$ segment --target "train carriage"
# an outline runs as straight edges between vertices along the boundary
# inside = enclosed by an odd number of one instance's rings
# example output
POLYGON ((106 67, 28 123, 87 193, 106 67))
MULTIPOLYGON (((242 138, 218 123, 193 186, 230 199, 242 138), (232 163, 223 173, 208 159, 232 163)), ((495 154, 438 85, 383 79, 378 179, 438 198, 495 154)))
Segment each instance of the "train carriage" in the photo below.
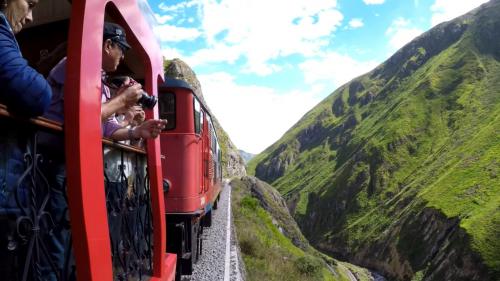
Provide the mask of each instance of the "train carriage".
MULTIPOLYGON (((9 206, 0 206, 0 222, 2 226, 2 245, 0 273, 8 280, 44 280, 49 273, 58 280, 68 280, 73 272, 79 280, 173 280, 177 256, 166 252, 167 243, 164 194, 160 155, 160 139, 148 140, 145 149, 115 143, 101 137, 100 111, 101 103, 101 60, 103 25, 105 20, 118 23, 125 28, 129 42, 133 47, 119 71, 143 83, 146 92, 156 94, 159 84, 163 84, 163 59, 148 19, 153 16, 145 2, 137 0, 81 0, 77 1, 43 0, 33 14, 36 22, 17 36, 24 55, 32 65, 63 42, 68 41, 67 47, 61 47, 67 58, 64 105, 64 124, 43 118, 26 119, 18 118, 4 106, 0 105, 0 126, 3 132, 0 141, 3 149, 11 144, 24 158, 24 162, 6 167, 20 171, 20 178, 13 180, 6 177, 0 178, 4 187, 13 182, 12 189, 2 189, 2 195, 10 196, 9 206), (69 207, 69 222, 50 218, 49 204, 54 188, 48 179, 53 175, 46 168, 52 161, 63 161, 67 178, 67 194, 64 199, 69 207), (64 269, 57 268, 44 238, 53 234, 58 227, 70 231, 71 236, 64 250, 64 269), (64 140, 65 158, 54 160, 57 152, 41 149, 40 134, 50 134, 64 140)), ((157 108, 145 111, 148 119, 158 117, 157 108)))
POLYGON ((166 187, 165 198, 167 221, 167 237, 168 235, 167 251, 178 254, 177 274, 191 274, 193 270, 193 265, 198 259, 202 251, 203 239, 203 228, 211 226, 212 214, 220 195, 222 174, 221 159, 222 155, 215 128, 208 108, 195 93, 195 92, 185 81, 173 79, 167 79, 165 84, 159 88, 159 103, 160 117, 170 120, 160 137, 162 160, 163 179, 166 187))

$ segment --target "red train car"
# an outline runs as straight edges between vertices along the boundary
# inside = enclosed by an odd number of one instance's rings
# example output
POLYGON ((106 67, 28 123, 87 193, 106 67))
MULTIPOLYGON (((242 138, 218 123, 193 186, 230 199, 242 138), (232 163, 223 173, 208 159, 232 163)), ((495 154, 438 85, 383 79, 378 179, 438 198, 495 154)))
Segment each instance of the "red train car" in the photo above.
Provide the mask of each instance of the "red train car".
MULTIPOLYGON (((45 280, 48 271, 60 280, 67 280, 69 272, 75 270, 69 268, 70 260, 74 255, 77 280, 105 281, 110 280, 173 280, 176 263, 176 254, 167 254, 165 207, 160 155, 160 139, 148 140, 145 150, 115 143, 101 138, 100 110, 101 106, 101 69, 103 26, 105 20, 119 23, 126 31, 128 41, 133 48, 128 53, 120 71, 143 83, 146 91, 156 95, 159 84, 163 84, 163 61, 158 43, 147 20, 154 15, 148 11, 146 2, 138 0, 80 0, 76 1, 56 0, 43 0, 34 11, 35 23, 19 34, 18 39, 24 55, 35 66, 41 54, 45 54, 63 42, 68 41, 67 48, 61 49, 67 54, 67 65, 64 101, 64 125, 41 117, 30 120, 15 118, 4 105, 0 105, 0 145, 10 145, 19 149, 25 161, 14 168, 24 171, 21 176, 8 192, 28 196, 28 200, 8 201, 14 206, 0 206, 1 237, 8 239, 8 247, 2 248, 0 272, 1 276, 9 280, 45 280), (52 175, 45 172, 54 154, 42 152, 38 137, 42 132, 57 135, 64 139, 67 186, 67 204, 69 208, 69 223, 47 220, 53 188, 47 180, 52 175), (50 236, 58 226, 72 232, 64 251, 65 263, 63 269, 57 268, 45 244, 46 236, 50 236), (116 152, 121 160, 112 159, 110 151, 116 152), (111 173, 118 173, 119 177, 112 177, 111 173), (125 195, 127 188, 132 191, 125 195)), ((158 107, 146 111, 147 118, 158 118, 158 107)))
POLYGON ((211 226, 212 214, 217 205, 221 189, 222 170, 221 161, 221 152, 211 115, 207 107, 186 82, 174 79, 167 79, 164 85, 159 88, 159 103, 160 117, 169 120, 168 124, 160 136, 163 178, 164 182, 168 240, 167 251, 178 253, 177 274, 191 274, 195 263, 202 251, 202 237, 203 227, 211 226))

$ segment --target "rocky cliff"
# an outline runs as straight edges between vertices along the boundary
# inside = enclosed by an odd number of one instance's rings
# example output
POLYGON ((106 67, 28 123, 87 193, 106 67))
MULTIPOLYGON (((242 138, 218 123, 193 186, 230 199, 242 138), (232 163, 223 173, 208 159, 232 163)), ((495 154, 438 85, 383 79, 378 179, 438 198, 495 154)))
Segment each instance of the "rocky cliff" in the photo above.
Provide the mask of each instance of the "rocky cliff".
POLYGON ((415 39, 374 70, 342 86, 309 112, 278 141, 251 161, 248 166, 249 172, 275 186, 286 199, 288 207, 307 238, 319 249, 367 267, 374 268, 393 280, 500 280, 500 94, 500 0, 493 0, 466 15, 439 25, 415 39))
MULTIPOLYGON (((245 164, 237 149, 221 126, 214 114, 211 114, 220 144, 222 152, 223 176, 228 178, 247 175, 246 174, 245 164)), ((164 63, 165 76, 171 78, 182 80, 188 83, 193 89, 195 93, 204 104, 208 106, 204 98, 201 85, 194 72, 186 63, 176 57, 174 60, 166 60, 164 63)), ((208 108, 209 112, 210 108, 208 108)))

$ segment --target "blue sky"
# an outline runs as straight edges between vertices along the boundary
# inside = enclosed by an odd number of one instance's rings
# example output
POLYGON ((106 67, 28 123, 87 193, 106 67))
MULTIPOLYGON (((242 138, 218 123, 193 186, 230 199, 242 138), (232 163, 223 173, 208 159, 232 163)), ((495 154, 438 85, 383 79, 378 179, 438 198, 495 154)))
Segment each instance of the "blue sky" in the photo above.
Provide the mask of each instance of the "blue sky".
POLYGON ((484 0, 231 0, 175 0, 169 1, 147 0, 159 22, 155 32, 160 39, 163 54, 167 59, 180 58, 192 67, 201 83, 205 99, 221 124, 237 147, 251 153, 259 153, 276 141, 308 111, 342 84, 372 69, 414 38, 438 23, 454 18, 488 1, 484 0))

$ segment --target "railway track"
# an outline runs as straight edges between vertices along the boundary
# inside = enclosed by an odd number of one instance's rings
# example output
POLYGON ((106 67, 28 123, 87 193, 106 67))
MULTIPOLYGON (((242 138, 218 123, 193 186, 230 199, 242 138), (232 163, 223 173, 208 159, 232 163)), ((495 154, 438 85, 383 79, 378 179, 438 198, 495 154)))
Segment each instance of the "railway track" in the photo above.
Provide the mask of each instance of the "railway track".
POLYGON ((226 182, 218 204, 218 208, 214 213, 212 219, 212 226, 209 228, 204 228, 203 235, 203 248, 201 257, 194 267, 193 275, 189 276, 183 276, 182 281, 243 281, 244 279, 240 271, 239 255, 240 256, 234 235, 231 216, 230 199, 231 188, 226 182))

